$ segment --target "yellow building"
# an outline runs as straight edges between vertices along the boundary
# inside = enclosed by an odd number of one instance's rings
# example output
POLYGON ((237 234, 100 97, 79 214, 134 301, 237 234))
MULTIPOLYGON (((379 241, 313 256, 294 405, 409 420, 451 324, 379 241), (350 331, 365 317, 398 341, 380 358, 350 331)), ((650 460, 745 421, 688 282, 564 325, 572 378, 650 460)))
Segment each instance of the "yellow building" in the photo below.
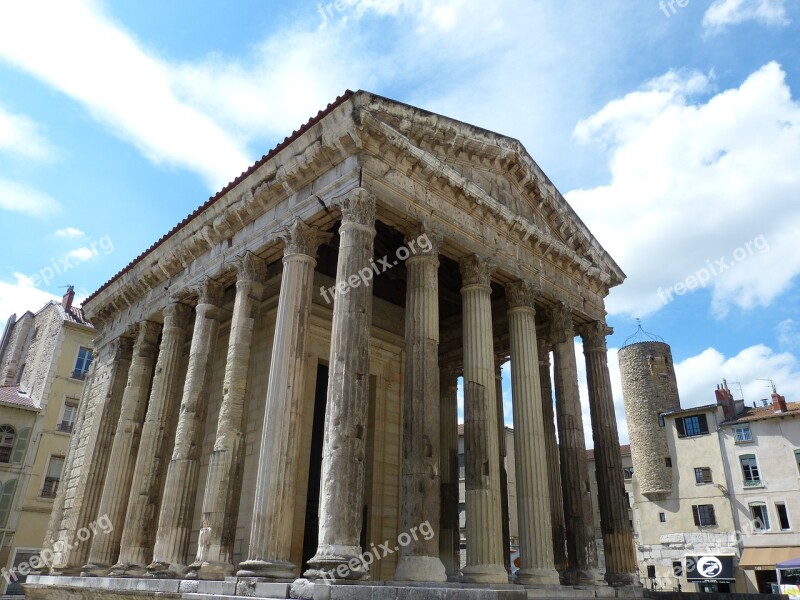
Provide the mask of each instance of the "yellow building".
POLYGON ((92 358, 91 344, 95 329, 84 320, 81 309, 72 306, 74 291, 71 286, 61 303, 49 302, 35 314, 28 312, 18 319, 14 315, 9 319, 0 342, 0 569, 0 593, 22 595, 21 583, 25 577, 30 558, 42 550, 50 516, 74 425, 77 419, 79 401, 92 358))

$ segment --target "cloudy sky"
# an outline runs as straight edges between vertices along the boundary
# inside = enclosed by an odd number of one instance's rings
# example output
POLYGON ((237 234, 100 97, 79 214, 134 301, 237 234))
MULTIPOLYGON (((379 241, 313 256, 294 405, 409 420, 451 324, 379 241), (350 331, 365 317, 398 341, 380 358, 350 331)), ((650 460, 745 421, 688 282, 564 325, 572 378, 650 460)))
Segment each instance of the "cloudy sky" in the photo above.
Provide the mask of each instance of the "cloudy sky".
MULTIPOLYGON (((618 348, 636 328, 636 319, 671 343, 684 407, 712 402, 714 385, 725 377, 749 403, 768 396, 767 378, 790 400, 800 400, 800 288, 798 284, 800 217, 800 11, 797 0, 607 0, 600 3, 571 0, 340 0, 334 2, 142 0, 126 3, 33 0, 0 4, 0 318, 40 306, 72 283, 85 297, 232 178, 346 89, 365 89, 519 138, 629 277, 608 299, 609 323, 617 330, 609 344, 618 348)), ((623 442, 627 434, 614 349, 610 357, 623 442)))

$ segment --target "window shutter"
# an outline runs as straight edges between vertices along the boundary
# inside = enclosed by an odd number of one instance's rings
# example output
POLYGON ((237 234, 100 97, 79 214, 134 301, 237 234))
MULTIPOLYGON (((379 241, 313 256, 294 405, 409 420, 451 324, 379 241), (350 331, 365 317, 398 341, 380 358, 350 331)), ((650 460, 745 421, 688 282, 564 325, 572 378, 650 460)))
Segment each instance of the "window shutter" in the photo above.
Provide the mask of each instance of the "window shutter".
POLYGON ((679 418, 675 420, 679 437, 684 437, 686 436, 684 423, 684 419, 683 418, 679 418))
POLYGON ((13 499, 17 479, 6 482, 3 486, 1 495, 0 493, 0 527, 6 527, 7 522, 13 499))
POLYGON ((692 506, 693 516, 695 525, 700 526, 699 509, 699 507, 695 505, 696 506, 692 506))
POLYGON ((708 429, 707 419, 707 415, 705 414, 700 414, 699 416, 698 414, 700 433, 706 434, 710 431, 708 429))
POLYGON ((28 442, 31 432, 31 428, 21 430, 15 440, 11 456, 11 464, 20 464, 24 462, 28 442))
POLYGON ((713 505, 708 505, 709 511, 710 525, 716 525, 716 521, 714 509, 713 505))

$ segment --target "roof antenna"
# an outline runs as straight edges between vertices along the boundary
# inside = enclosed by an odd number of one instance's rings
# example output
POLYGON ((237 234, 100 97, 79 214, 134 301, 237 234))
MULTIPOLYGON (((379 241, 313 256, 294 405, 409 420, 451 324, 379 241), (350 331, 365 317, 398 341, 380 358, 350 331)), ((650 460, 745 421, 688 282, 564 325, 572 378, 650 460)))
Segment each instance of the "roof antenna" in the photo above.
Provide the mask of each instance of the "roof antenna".
POLYGON ((770 385, 773 393, 777 393, 776 389, 776 385, 772 379, 768 379, 760 378, 756 380, 769 382, 770 385))
POLYGON ((740 400, 744 401, 744 397, 743 390, 742 386, 740 382, 736 381, 737 382, 730 382, 732 383, 738 386, 738 387, 740 391, 740 396, 741 396, 740 400))

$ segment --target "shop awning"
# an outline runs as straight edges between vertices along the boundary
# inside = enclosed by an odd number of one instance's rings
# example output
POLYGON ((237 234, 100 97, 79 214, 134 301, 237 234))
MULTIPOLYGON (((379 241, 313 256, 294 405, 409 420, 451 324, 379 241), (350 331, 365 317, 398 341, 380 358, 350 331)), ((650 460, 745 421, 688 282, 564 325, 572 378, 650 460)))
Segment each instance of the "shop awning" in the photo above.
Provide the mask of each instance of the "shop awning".
POLYGON ((757 567, 774 567, 778 563, 796 558, 800 556, 800 547, 764 547, 760 548, 745 548, 742 553, 739 563, 739 567, 745 569, 757 567))

